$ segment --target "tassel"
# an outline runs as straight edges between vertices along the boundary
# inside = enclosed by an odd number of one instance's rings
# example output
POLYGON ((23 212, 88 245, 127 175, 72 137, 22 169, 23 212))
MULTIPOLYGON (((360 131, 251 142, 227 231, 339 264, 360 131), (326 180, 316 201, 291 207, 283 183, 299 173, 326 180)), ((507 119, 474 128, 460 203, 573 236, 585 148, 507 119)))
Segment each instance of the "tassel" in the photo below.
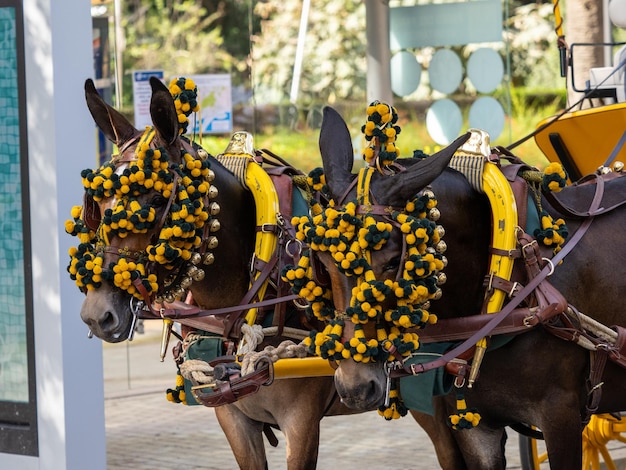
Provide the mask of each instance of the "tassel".
POLYGON ((378 414, 384 418, 389 421, 393 419, 398 419, 402 417, 406 416, 408 410, 402 401, 399 395, 399 392, 396 388, 392 388, 389 392, 389 407, 382 406, 378 408, 378 414))
POLYGON ((175 403, 181 403, 187 405, 185 392, 184 387, 184 379, 179 370, 176 377, 176 385, 174 389, 166 389, 166 397, 168 401, 175 403))
POLYGON ((457 397, 457 413, 449 416, 447 424, 455 430, 470 429, 477 426, 479 424, 481 417, 479 413, 474 409, 468 409, 463 395, 459 393, 457 397))

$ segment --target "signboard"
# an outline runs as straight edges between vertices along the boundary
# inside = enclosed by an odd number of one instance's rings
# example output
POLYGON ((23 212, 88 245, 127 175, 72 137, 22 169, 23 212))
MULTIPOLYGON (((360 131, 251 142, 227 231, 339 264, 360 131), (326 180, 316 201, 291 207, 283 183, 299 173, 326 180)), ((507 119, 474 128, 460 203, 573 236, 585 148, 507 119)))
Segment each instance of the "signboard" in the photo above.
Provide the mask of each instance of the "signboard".
POLYGON ((202 74, 188 76, 195 82, 198 89, 198 100, 201 109, 197 114, 195 120, 190 116, 190 126, 187 132, 196 134, 217 133, 231 133, 233 128, 232 105, 231 78, 229 74, 202 74))
MULTIPOLYGON (((201 134, 214 133, 229 133, 233 130, 231 79, 230 74, 200 74, 186 76, 194 81, 198 90, 198 101, 200 105, 200 111, 194 116, 190 116, 190 125, 187 133, 201 134)), ((133 82, 135 127, 139 129, 152 125, 149 108, 151 96, 151 88, 149 82, 150 77, 155 76, 164 82, 164 72, 160 70, 133 71, 133 82)))
POLYGON ((134 124, 137 129, 142 129, 153 124, 150 116, 150 111, 149 106, 152 93, 149 81, 150 77, 154 76, 163 81, 164 77, 164 72, 161 70, 144 71, 134 71, 133 76, 134 115, 134 124))

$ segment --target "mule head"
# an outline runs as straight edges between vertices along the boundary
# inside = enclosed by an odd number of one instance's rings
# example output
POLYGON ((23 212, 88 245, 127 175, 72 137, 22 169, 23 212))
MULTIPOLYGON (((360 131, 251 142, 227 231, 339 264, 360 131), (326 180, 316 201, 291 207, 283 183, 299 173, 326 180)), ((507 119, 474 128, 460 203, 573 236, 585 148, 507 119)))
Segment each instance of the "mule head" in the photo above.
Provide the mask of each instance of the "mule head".
POLYGON ((202 247, 204 253, 210 240, 203 240, 205 225, 211 223, 210 196, 213 188, 210 183, 215 175, 210 170, 206 152, 202 155, 186 140, 180 137, 179 119, 174 100, 167 87, 153 76, 150 81, 152 92, 150 110, 153 126, 143 131, 138 130, 120 113, 107 104, 98 94, 92 81, 87 79, 85 86, 86 101, 92 117, 105 136, 117 146, 118 153, 99 168, 82 172, 85 197, 83 207, 73 209, 74 222, 69 221, 68 232, 79 236, 81 243, 70 254, 72 258, 68 269, 80 288, 86 292, 80 315, 93 334, 108 342, 122 341, 132 335, 133 316, 144 303, 178 299, 193 280, 203 275, 195 265, 199 264, 202 256, 197 251, 202 247))
POLYGON ((334 348, 344 352, 334 377, 339 396, 347 406, 362 410, 371 409, 382 404, 385 397, 387 377, 385 369, 386 360, 400 360, 417 347, 416 329, 428 323, 429 301, 441 295, 439 272, 447 261, 442 254, 445 247, 439 239, 443 232, 437 221, 436 201, 431 191, 422 191, 443 173, 456 150, 467 140, 469 134, 460 137, 447 147, 428 158, 398 160, 396 168, 381 172, 381 167, 364 170, 370 176, 361 175, 355 185, 356 175, 352 174, 353 151, 349 131, 342 117, 333 109, 326 107, 319 141, 327 187, 339 210, 349 212, 349 218, 342 212, 342 220, 360 219, 355 222, 360 234, 358 239, 361 249, 354 253, 367 252, 363 257, 364 270, 354 270, 344 261, 349 255, 338 255, 332 250, 323 250, 315 254, 321 260, 332 280, 332 299, 336 312, 332 324, 342 324, 341 344, 334 348), (418 271, 425 274, 418 280, 411 276, 418 271), (352 200, 356 201, 354 209, 347 210, 352 200))

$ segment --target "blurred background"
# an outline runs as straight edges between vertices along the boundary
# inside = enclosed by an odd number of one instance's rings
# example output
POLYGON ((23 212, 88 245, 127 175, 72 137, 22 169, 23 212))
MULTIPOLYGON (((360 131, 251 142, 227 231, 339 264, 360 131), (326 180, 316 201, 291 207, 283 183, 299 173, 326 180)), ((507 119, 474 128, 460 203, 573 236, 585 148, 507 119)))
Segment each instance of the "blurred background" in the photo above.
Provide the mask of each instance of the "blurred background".
MULTIPOLYGON (((223 151, 232 130, 246 130, 254 134, 256 147, 272 150, 306 172, 319 164, 317 141, 323 105, 338 107, 350 126, 357 159, 366 107, 369 103, 368 81, 372 82, 371 52, 379 41, 383 63, 389 61, 392 104, 399 110, 402 133, 397 142, 404 158, 418 149, 430 153, 469 127, 481 127, 490 133, 493 145, 507 146, 532 132, 539 122, 574 103, 585 87, 589 68, 611 65, 616 45, 625 35, 608 21, 608 0, 591 2, 581 0, 543 1, 513 0, 450 1, 442 0, 314 0, 295 1, 265 0, 92 0, 95 78, 108 101, 137 122, 137 71, 156 73, 167 83, 174 76, 208 77, 221 81, 221 91, 199 97, 214 107, 221 98, 229 114, 215 128, 196 131, 204 135, 202 145, 214 154, 223 151), (579 50, 573 63, 578 71, 575 79, 566 69, 565 78, 561 73, 562 51, 573 42, 599 44, 579 50), (381 14, 390 31, 379 28, 381 14)), ((541 168, 547 161, 532 139, 515 148, 516 155, 541 168)))

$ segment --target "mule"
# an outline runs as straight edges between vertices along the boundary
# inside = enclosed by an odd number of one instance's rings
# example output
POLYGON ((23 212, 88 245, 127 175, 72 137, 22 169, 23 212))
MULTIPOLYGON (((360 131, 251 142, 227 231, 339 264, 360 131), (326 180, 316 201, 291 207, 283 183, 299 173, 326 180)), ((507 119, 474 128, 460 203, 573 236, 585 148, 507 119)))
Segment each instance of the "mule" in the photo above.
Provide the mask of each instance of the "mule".
MULTIPOLYGON (((550 464, 553 469, 581 468, 581 434, 586 416, 590 355, 585 349, 555 336, 540 326, 515 336, 506 344, 485 354, 478 378, 473 387, 463 390, 467 406, 478 410, 483 417, 476 428, 456 431, 455 437, 463 457, 457 462, 458 468, 485 469, 505 469, 504 443, 506 439, 505 427, 525 423, 539 427, 544 435, 550 464)), ((437 223, 445 228, 447 282, 442 286, 443 296, 430 305, 440 320, 479 314, 485 295, 483 282, 488 269, 491 238, 491 211, 488 198, 471 187, 465 176, 448 166, 451 154, 423 159, 402 159, 397 162, 407 170, 388 176, 375 171, 370 182, 370 199, 380 207, 402 206, 427 186, 436 195, 441 216, 437 223)), ((620 300, 620 288, 626 272, 620 255, 626 248, 626 239, 619 234, 626 212, 624 205, 611 212, 596 216, 583 237, 550 277, 550 282, 577 311, 591 315, 604 325, 625 325, 626 319, 620 300)), ((326 108, 320 135, 320 147, 326 180, 331 196, 338 204, 355 198, 351 137, 341 116, 331 108, 326 108)), ((389 374, 383 362, 359 362, 349 358, 340 361, 335 376, 335 384, 344 404, 359 409, 381 405, 385 396, 389 374)), ((603 391, 594 413, 615 412, 626 409, 626 376, 623 369, 609 361, 598 385, 603 391)), ((377 280, 394 279, 403 261, 403 241, 398 229, 394 229, 388 241, 379 250, 371 252, 371 265, 377 280)), ((317 254, 332 278, 333 301, 337 310, 344 312, 349 308, 356 277, 344 275, 328 252, 321 252, 317 254)), ((563 190, 560 197, 571 207, 588 205, 593 198, 596 185, 591 184, 563 190)), ((624 198, 626 191, 626 178, 616 178, 605 183, 605 198, 599 206, 607 207, 624 198)), ((566 213, 559 214, 545 199, 542 206, 556 216, 564 218, 571 233, 575 233, 583 221, 566 213)), ((451 394, 446 397, 447 414, 455 412, 455 396, 451 394)), ((542 254, 547 260, 553 256, 552 248, 541 247, 542 254)), ((446 414, 437 414, 436 421, 446 421, 446 414)))
MULTIPOLYGON (((317 459, 321 419, 325 416, 357 413, 365 410, 350 410, 338 400, 332 376, 276 380, 269 386, 261 387, 258 392, 233 403, 215 407, 215 413, 239 466, 246 469, 263 469, 267 467, 262 430, 267 424, 277 427, 285 434, 288 469, 315 469, 317 459)), ((211 201, 219 205, 218 247, 214 249, 214 263, 203 268, 206 272, 204 279, 194 281, 189 288, 197 305, 206 310, 238 305, 250 287, 250 266, 256 234, 254 202, 250 193, 231 172, 212 156, 206 154, 202 157, 210 162, 217 194, 211 201)), ((105 281, 88 289, 79 315, 93 334, 104 341, 117 342, 127 339, 132 331, 134 318, 141 306, 136 296, 105 281)), ((136 129, 126 118, 103 101, 96 91, 92 81, 88 80, 85 85, 86 102, 94 121, 108 139, 119 148, 119 156, 112 157, 116 173, 120 175, 134 158, 145 132, 136 129)), ((197 159, 201 150, 179 134, 179 122, 172 95, 159 80, 151 79, 152 94, 150 109, 155 135, 150 147, 167 153, 171 163, 178 164, 187 152, 197 159)), ((103 267, 116 262, 123 253, 134 253, 134 261, 145 259, 147 247, 157 242, 159 226, 155 225, 143 233, 128 233, 121 237, 116 234, 106 236, 103 267)), ((443 468, 451 468, 460 456, 455 443, 447 429, 428 416, 416 413, 415 418, 436 441, 438 457, 443 468)), ((172 205, 164 195, 152 190, 138 196, 139 202, 155 209, 154 220, 161 222, 172 215, 168 213, 172 205)), ((102 197, 91 215, 98 222, 108 209, 115 208, 119 201, 112 197, 102 197)), ((162 286, 164 276, 177 277, 154 261, 150 265, 158 286, 162 286)), ((291 315, 295 325, 304 328, 298 315, 291 315)), ((188 268, 182 263, 181 271, 188 268)))

